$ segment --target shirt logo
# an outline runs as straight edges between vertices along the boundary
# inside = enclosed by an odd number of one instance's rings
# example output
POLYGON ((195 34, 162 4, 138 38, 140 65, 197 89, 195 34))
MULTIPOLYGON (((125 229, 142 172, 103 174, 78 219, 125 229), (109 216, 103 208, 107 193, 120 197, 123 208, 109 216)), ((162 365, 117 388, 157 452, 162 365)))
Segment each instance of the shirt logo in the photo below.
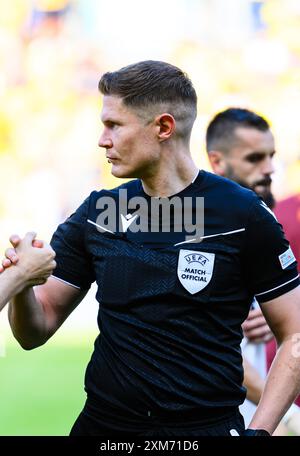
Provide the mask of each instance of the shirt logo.
POLYGON ((212 277, 213 270, 215 257, 215 254, 204 252, 185 250, 180 250, 179 255, 177 272, 179 280, 183 286, 190 294, 194 294, 204 289, 209 283, 212 277))
POLYGON ((122 213, 121 215, 121 219, 123 232, 127 232, 127 231, 129 227, 132 223, 137 217, 138 216, 137 214, 133 216, 132 214, 127 214, 125 217, 122 213))
POLYGON ((282 269, 286 269, 288 266, 296 261, 296 259, 290 247, 289 248, 289 249, 283 253, 284 254, 279 255, 279 259, 282 269))

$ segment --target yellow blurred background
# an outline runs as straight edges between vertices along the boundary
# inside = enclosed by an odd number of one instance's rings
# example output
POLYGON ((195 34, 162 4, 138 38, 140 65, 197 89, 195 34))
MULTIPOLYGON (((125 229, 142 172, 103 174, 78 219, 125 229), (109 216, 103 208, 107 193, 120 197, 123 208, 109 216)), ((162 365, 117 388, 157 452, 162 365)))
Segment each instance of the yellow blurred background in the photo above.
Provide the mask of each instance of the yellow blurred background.
POLYGON ((276 165, 277 171, 274 177, 275 194, 279 198, 300 190, 300 126, 300 2, 296 0, 269 0, 265 1, 233 0, 155 0, 149 2, 137 0, 114 1, 113 6, 103 0, 0 0, 0 177, 1 187, 0 210, 0 249, 4 248, 8 234, 16 231, 21 233, 34 228, 42 238, 49 239, 58 222, 76 208, 92 189, 113 186, 116 182, 110 175, 109 165, 103 160, 103 152, 96 147, 101 128, 99 118, 101 103, 97 90, 97 83, 102 73, 141 59, 164 59, 181 67, 188 72, 196 87, 199 97, 199 114, 194 130, 192 145, 193 153, 199 166, 207 168, 204 146, 204 134, 207 123, 215 112, 232 105, 249 107, 264 115, 270 121, 276 137, 277 150, 276 165))
POLYGON ((42 238, 49 239, 58 222, 75 209, 92 189, 116 185, 97 142, 101 129, 99 118, 101 103, 97 90, 97 83, 102 73, 141 59, 164 59, 181 67, 188 72, 196 87, 199 97, 199 113, 192 140, 193 153, 200 167, 208 167, 204 150, 204 134, 207 123, 215 112, 232 105, 249 107, 264 115, 270 121, 276 137, 277 150, 276 165, 277 171, 274 177, 275 194, 279 198, 300 190, 300 125, 300 3, 296 0, 273 0, 261 1, 239 0, 173 0, 148 2, 135 0, 115 1, 113 7, 103 0, 0 0, 0 176, 1 188, 0 211, 1 228, 0 247, 4 248, 8 234, 16 231, 21 233, 34 228, 42 238))

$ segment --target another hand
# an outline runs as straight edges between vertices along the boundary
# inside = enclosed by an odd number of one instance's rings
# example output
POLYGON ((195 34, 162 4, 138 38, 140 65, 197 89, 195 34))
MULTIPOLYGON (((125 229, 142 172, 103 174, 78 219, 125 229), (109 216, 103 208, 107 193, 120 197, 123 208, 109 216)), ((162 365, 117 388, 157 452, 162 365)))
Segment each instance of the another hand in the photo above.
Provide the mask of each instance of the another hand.
POLYGON ((245 338, 246 336, 250 342, 256 344, 260 343, 264 343, 268 341, 273 338, 273 334, 270 329, 262 313, 261 309, 254 309, 250 310, 249 314, 242 326, 245 338))
MULTIPOLYGON (((19 244, 21 242, 21 238, 17 235, 15 234, 9 237, 9 239, 13 247, 14 248, 10 248, 6 249, 5 253, 5 257, 2 261, 2 265, 0 265, 0 273, 1 273, 12 265, 17 263, 19 259, 19 258, 15 249, 19 244)), ((33 239, 32 244, 32 246, 38 248, 42 248, 44 244, 42 240, 33 239)))
POLYGON ((39 248, 33 247, 33 242, 36 234, 32 232, 28 232, 22 240, 18 237, 11 239, 11 241, 15 247, 14 249, 8 249, 5 255, 9 255, 10 267, 13 263, 12 271, 16 276, 16 280, 20 282, 21 288, 29 286, 39 285, 45 283, 48 278, 52 273, 56 266, 56 262, 54 261, 55 253, 51 247, 39 240, 39 248))

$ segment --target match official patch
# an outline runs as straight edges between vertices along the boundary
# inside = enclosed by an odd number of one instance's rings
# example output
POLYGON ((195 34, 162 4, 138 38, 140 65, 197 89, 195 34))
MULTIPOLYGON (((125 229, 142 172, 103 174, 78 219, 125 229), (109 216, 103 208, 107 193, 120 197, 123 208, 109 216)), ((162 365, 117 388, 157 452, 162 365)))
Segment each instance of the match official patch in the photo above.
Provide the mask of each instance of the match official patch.
POLYGON ((282 269, 286 269, 288 266, 296 261, 295 257, 290 247, 289 248, 286 252, 282 253, 284 254, 279 255, 279 259, 282 269))
POLYGON ((204 252, 185 250, 180 250, 179 255, 177 272, 179 280, 183 286, 190 294, 194 294, 200 291, 206 287, 209 283, 212 277, 215 257, 215 254, 204 252))

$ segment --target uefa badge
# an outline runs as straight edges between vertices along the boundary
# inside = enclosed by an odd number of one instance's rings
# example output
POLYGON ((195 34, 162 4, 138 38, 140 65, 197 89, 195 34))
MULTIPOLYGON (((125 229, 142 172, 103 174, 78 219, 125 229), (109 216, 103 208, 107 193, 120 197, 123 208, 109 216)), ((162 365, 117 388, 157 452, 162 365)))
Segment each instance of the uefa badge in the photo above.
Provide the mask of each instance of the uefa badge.
POLYGON ((183 286, 190 294, 194 294, 204 289, 209 283, 212 277, 215 257, 215 254, 204 252, 185 250, 180 250, 179 255, 177 272, 179 280, 183 286))

